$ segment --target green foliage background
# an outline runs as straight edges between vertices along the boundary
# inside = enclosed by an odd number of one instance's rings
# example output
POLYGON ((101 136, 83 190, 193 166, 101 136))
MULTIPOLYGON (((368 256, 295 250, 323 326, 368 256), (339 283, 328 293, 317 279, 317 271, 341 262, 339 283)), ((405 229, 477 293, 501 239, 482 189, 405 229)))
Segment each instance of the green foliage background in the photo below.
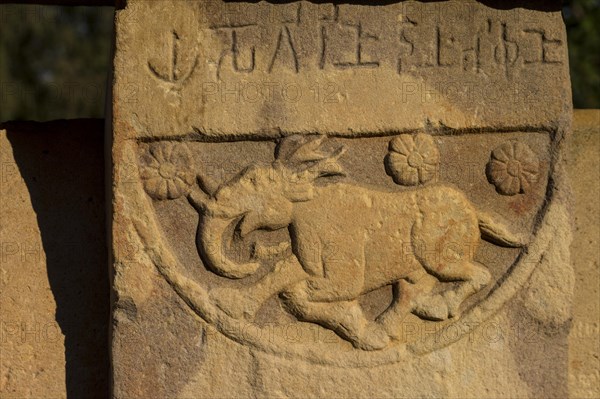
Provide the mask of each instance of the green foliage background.
POLYGON ((564 2, 565 6, 563 14, 567 28, 569 47, 570 67, 574 104, 575 108, 600 108, 600 0, 569 0, 564 2))
MULTIPOLYGON (((46 120, 66 118, 99 117, 104 116, 106 82, 110 65, 110 52, 112 44, 113 15, 114 9, 109 7, 69 7, 22 5, 0 5, 0 121, 15 120, 46 120)), ((564 15, 568 33, 574 104, 576 108, 600 108, 600 0, 566 0, 564 4, 564 15)))
POLYGON ((114 9, 110 7, 69 7, 26 5, 0 5, 0 121, 15 120, 44 120, 86 117, 103 117, 104 113, 107 74, 109 70, 112 39, 114 9))

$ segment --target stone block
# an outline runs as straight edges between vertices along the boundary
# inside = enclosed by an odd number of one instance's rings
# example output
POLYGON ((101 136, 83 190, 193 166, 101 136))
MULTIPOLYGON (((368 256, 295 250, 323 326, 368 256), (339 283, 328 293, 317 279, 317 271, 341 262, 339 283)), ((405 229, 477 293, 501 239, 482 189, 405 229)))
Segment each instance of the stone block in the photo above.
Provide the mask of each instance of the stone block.
POLYGON ((600 245, 600 168, 600 110, 574 110, 573 133, 570 139, 568 166, 568 172, 571 177, 574 196, 574 221, 575 227, 573 243, 571 247, 572 258, 576 279, 576 288, 573 300, 573 316, 572 327, 569 337, 569 388, 570 398, 600 398, 600 245))
POLYGON ((565 397, 568 392, 568 345, 574 278, 569 249, 571 241, 570 189, 564 170, 564 140, 571 130, 571 101, 566 42, 560 2, 393 2, 363 3, 195 1, 130 1, 117 14, 111 141, 111 225, 113 297, 113 398, 176 397, 565 397))

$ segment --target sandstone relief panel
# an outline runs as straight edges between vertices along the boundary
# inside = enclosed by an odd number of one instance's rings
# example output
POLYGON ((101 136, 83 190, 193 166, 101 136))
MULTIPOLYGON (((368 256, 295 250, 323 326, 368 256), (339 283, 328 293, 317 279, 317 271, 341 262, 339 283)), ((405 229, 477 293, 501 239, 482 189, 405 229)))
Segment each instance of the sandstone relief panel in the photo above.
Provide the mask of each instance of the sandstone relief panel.
MULTIPOLYGON (((538 215, 543 214, 551 143, 548 132, 468 134, 455 132, 451 135, 418 133, 368 139, 351 139, 312 135, 294 135, 272 141, 211 144, 197 141, 162 140, 139 143, 137 149, 144 214, 154 218, 152 230, 146 221, 135 224, 146 245, 159 247, 172 262, 157 264, 158 270, 193 311, 203 318, 213 311, 218 319, 250 323, 258 331, 285 320, 301 330, 331 330, 342 348, 347 343, 362 351, 394 350, 407 343, 402 336, 402 323, 408 317, 441 326, 458 321, 464 311, 473 313, 498 282, 508 276, 530 244, 538 215), (450 158, 452 153, 473 146, 474 141, 481 152, 458 160, 450 158), (248 163, 237 156, 242 153, 253 162, 248 163), (363 308, 379 310, 369 315, 363 308), (539 150, 536 155, 526 143, 539 150)), ((299 346, 285 344, 284 335, 256 334, 270 339, 255 341, 251 334, 223 330, 224 334, 239 342, 275 353, 299 346)), ((334 356, 338 350, 329 339, 327 350, 314 351, 334 356)))
POLYGON ((115 312, 113 337, 114 397, 155 393, 169 397, 220 396, 330 396, 367 397, 406 396, 541 396, 565 390, 566 368, 561 367, 568 328, 572 270, 568 261, 568 187, 562 168, 562 141, 569 128, 569 94, 564 36, 559 7, 524 5, 512 8, 474 2, 393 2, 361 4, 301 2, 130 2, 117 16, 116 82, 113 103, 113 277, 115 312), (501 340, 472 341, 490 322, 509 332, 514 325, 537 326, 534 345, 504 332, 501 340), (520 363, 540 371, 549 385, 522 371, 520 363), (470 388, 461 388, 464 370, 477 370, 470 388), (344 382, 348 372, 363 385, 344 382), (130 371, 139 359, 148 366, 130 371), (495 376, 483 371, 500 364, 495 376), (162 24, 150 24, 160 12, 162 24), (539 277, 561 275, 560 280, 539 277), (552 347, 541 356, 540 347, 552 347))

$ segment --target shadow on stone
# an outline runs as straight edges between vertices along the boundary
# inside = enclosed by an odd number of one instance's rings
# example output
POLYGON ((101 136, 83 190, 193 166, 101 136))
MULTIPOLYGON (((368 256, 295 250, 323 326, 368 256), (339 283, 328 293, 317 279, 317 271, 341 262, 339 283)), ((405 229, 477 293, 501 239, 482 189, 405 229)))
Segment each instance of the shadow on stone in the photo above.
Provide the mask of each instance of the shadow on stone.
POLYGON ((90 119, 41 123, 27 122, 14 122, 0 125, 1 129, 6 129, 18 168, 26 183, 41 234, 49 282, 56 302, 56 320, 64 336, 66 367, 65 373, 67 398, 104 398, 108 396, 109 373, 108 333, 110 300, 107 261, 104 195, 103 119, 90 119))

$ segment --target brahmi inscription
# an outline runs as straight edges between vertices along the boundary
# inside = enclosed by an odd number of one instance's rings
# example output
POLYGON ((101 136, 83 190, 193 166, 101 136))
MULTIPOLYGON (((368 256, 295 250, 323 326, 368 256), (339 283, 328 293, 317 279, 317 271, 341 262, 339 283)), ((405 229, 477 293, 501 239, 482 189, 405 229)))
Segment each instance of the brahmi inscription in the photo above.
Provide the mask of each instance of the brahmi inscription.
POLYGON ((399 73, 413 71, 419 68, 453 68, 476 73, 491 73, 499 70, 508 76, 527 66, 534 67, 539 64, 562 64, 564 48, 563 39, 548 31, 537 21, 520 20, 517 12, 505 19, 499 12, 477 7, 472 4, 453 4, 443 12, 438 3, 431 5, 411 2, 375 7, 299 2, 283 5, 267 4, 247 5, 236 3, 223 5, 209 2, 202 6, 201 17, 207 17, 207 21, 200 21, 199 27, 221 37, 227 45, 220 49, 219 56, 209 61, 215 65, 217 79, 225 70, 245 74, 261 71, 271 73, 278 67, 297 73, 312 69, 352 69, 388 67, 394 69, 399 73), (455 23, 459 17, 462 23, 455 23))
MULTIPOLYGON (((486 125, 483 120, 496 114, 490 107, 502 107, 507 113, 496 121, 509 128, 518 128, 527 117, 523 107, 537 107, 539 96, 564 96, 557 87, 532 85, 540 77, 566 72, 566 49, 564 32, 547 22, 548 13, 526 8, 511 10, 498 9, 476 2, 396 2, 358 4, 298 2, 285 3, 208 1, 169 3, 157 1, 132 3, 129 12, 118 16, 124 22, 118 25, 118 38, 134 34, 145 42, 144 47, 129 52, 125 63, 135 71, 119 88, 117 99, 126 107, 148 104, 159 110, 143 130, 169 135, 193 132, 211 135, 224 132, 240 138, 248 134, 276 135, 280 130, 290 133, 315 131, 350 134, 349 127, 341 121, 359 112, 378 113, 377 121, 364 120, 352 127, 352 132, 388 134, 399 127, 418 129, 427 124, 460 128, 486 125), (151 28, 136 22, 159 11, 163 14, 163 22, 151 28), (178 112, 167 119, 158 115, 168 112, 178 112), (318 121, 306 115, 321 114, 318 121)), ((545 128, 543 121, 532 121, 538 128, 545 128)), ((560 18, 560 10, 551 17, 560 18)))
MULTIPOLYGON (((220 40, 224 45, 212 49, 216 53, 205 60, 213 69, 216 80, 221 80, 227 73, 250 74, 261 71, 271 74, 278 68, 297 73, 314 69, 373 69, 383 67, 394 69, 399 74, 425 68, 447 68, 486 74, 502 72, 508 77, 524 68, 545 64, 563 64, 564 41, 534 21, 521 21, 517 18, 504 18, 496 12, 489 13, 472 5, 467 5, 471 18, 458 25, 449 15, 442 17, 438 5, 429 7, 425 4, 401 3, 384 7, 366 7, 332 4, 314 4, 303 2, 280 5, 266 3, 252 4, 207 2, 199 4, 201 10, 197 28, 209 36, 204 40, 220 40)), ((197 66, 198 53, 187 67, 189 71, 184 77, 178 77, 178 55, 179 34, 173 29, 172 38, 170 76, 162 75, 149 61, 148 66, 153 76, 171 83, 186 80, 197 66)), ((186 32, 192 39, 197 32, 186 32)), ((193 53, 200 50, 188 49, 193 53)))

